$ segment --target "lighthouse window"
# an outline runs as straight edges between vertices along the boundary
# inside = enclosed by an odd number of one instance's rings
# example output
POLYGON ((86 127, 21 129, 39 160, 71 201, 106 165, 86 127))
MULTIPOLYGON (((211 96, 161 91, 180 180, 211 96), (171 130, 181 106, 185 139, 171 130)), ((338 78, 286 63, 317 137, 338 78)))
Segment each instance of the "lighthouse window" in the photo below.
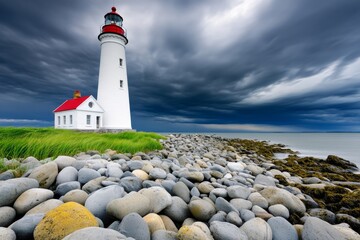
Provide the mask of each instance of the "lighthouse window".
POLYGON ((91 124, 91 115, 86 115, 86 124, 89 125, 91 124))
POLYGON ((66 116, 63 116, 63 124, 66 125, 66 116))
POLYGON ((58 116, 58 125, 60 125, 60 116, 58 116))
POLYGON ((73 117, 74 116, 70 115, 70 125, 74 124, 73 123, 73 117))
POLYGON ((119 61, 119 65, 122 66, 123 66, 123 59, 120 58, 119 61))
POLYGON ((120 88, 123 88, 123 80, 120 80, 120 88))

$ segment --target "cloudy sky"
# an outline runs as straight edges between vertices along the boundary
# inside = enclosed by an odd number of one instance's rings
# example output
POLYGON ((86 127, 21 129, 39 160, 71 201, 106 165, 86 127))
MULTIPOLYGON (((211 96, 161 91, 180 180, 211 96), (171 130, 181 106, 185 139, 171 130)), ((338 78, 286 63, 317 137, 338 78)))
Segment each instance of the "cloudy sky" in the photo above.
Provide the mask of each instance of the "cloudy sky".
MULTIPOLYGON (((124 19, 124 25, 128 32, 127 58, 133 127, 139 130, 168 132, 187 131, 203 132, 214 131, 360 131, 360 0, 354 0, 203 0, 139 0, 123 1, 115 0, 115 5, 124 19)), ((85 95, 96 95, 100 52, 100 46, 97 38, 105 13, 110 11, 113 0, 30 0, 0 1, 0 126, 47 126, 52 124, 53 116, 52 111, 66 99, 72 97, 73 90, 78 89, 85 95)))

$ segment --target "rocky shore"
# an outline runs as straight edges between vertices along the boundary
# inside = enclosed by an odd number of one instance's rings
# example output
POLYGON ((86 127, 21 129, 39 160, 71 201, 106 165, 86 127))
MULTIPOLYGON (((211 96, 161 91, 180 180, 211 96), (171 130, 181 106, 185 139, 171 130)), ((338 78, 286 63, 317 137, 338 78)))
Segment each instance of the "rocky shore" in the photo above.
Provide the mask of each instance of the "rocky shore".
POLYGON ((21 178, 15 178, 13 172, 9 171, 0 174, 0 240, 22 239, 49 240, 61 239, 72 240, 78 239, 99 240, 105 239, 168 240, 189 240, 282 239, 286 240, 299 239, 309 240, 314 239, 360 239, 359 202, 359 175, 352 173, 357 167, 347 161, 330 155, 326 160, 303 158, 292 155, 284 160, 275 159, 273 152, 294 152, 279 145, 272 145, 262 142, 242 140, 230 140, 212 136, 194 135, 169 135, 166 140, 161 140, 164 150, 146 153, 122 154, 109 150, 104 153, 90 151, 73 156, 59 156, 54 161, 50 159, 40 160, 30 157, 20 160, 5 160, 5 164, 12 164, 16 161, 28 170, 21 178))

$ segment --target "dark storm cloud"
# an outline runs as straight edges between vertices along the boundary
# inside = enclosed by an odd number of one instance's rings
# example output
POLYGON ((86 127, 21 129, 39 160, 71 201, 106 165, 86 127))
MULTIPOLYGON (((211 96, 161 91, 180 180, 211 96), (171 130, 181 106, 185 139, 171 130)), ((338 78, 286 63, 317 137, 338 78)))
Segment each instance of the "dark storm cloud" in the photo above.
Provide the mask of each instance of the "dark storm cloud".
MULTIPOLYGON (((271 1, 252 0, 242 1, 229 0, 221 1, 168 1, 160 0, 152 1, 137 0, 116 3, 128 32, 127 61, 132 109, 135 128, 147 130, 220 130, 226 123, 231 130, 245 130, 257 125, 263 130, 359 130, 359 125, 354 119, 360 118, 360 49, 358 45, 360 38, 360 30, 357 26, 360 21, 360 2, 355 0, 341 1, 330 0, 312 1, 308 0, 286 1, 275 0, 271 1)), ((0 90, 4 100, 0 105, 0 118, 6 119, 20 118, 27 119, 52 120, 51 109, 70 96, 74 89, 80 89, 85 94, 96 94, 100 47, 96 38, 105 13, 110 9, 112 1, 51 1, 39 0, 23 2, 18 0, 0 3, 0 48, 0 90), (28 109, 24 106, 29 102, 34 102, 38 109, 28 109), (13 107, 26 109, 21 113, 13 107)))

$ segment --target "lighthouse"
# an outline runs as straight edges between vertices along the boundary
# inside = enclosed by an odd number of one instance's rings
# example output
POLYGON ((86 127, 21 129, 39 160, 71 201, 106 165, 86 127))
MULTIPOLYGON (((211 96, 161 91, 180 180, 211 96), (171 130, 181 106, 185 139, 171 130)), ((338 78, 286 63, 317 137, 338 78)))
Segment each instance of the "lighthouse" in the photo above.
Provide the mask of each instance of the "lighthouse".
POLYGON ((99 73, 98 84, 97 101, 104 111, 102 125, 102 129, 111 130, 123 130, 132 129, 131 122, 130 106, 127 73, 127 64, 125 51, 128 41, 125 30, 123 27, 123 18, 116 12, 116 8, 112 7, 111 11, 104 16, 105 20, 105 24, 101 27, 101 32, 98 37, 101 45, 101 49, 99 73))

